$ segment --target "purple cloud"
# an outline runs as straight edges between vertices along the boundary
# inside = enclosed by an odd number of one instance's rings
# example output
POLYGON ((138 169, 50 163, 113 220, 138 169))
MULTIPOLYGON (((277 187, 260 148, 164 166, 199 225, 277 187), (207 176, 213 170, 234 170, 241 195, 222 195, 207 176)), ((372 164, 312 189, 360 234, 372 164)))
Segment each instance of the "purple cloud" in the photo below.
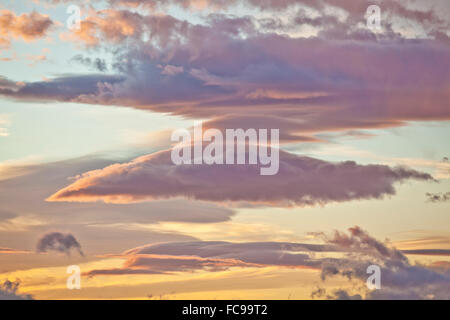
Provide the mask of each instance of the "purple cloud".
POLYGON ((74 249, 79 252, 80 256, 84 256, 84 254, 79 243, 76 239, 72 234, 63 234, 59 232, 53 232, 43 235, 39 240, 37 244, 37 252, 43 252, 54 251, 64 253, 70 255, 71 250, 74 249))
POLYGON ((393 168, 383 165, 359 165, 351 161, 336 163, 327 162, 307 157, 301 157, 281 151, 278 175, 271 176, 260 176, 260 165, 173 165, 171 158, 171 149, 138 158, 128 163, 112 165, 103 169, 87 172, 69 186, 58 191, 46 200, 51 201, 92 202, 101 200, 108 203, 127 203, 181 197, 191 199, 218 202, 246 203, 275 206, 287 206, 324 205, 328 203, 364 199, 379 199, 385 196, 395 194, 394 184, 410 179, 426 181, 433 181, 432 177, 428 174, 401 167, 393 168))

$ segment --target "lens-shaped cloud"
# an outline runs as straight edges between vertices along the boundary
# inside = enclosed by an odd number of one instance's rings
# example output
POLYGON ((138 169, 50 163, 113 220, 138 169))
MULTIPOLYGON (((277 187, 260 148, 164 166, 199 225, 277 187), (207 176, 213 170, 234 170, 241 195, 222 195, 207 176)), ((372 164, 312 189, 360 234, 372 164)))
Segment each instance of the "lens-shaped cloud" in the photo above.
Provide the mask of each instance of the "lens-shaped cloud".
POLYGON ((407 180, 433 181, 432 177, 428 174, 402 167, 393 168, 383 165, 359 165, 351 161, 336 163, 327 162, 307 157, 302 157, 280 151, 279 173, 272 176, 260 176, 260 165, 220 165, 216 164, 182 165, 173 165, 171 158, 171 149, 138 158, 129 163, 112 165, 103 169, 87 172, 72 184, 49 197, 47 201, 91 202, 100 200, 111 203, 125 203, 181 197, 207 201, 276 206, 291 206, 322 205, 334 202, 341 202, 362 199, 380 199, 386 196, 395 194, 394 184, 407 180))

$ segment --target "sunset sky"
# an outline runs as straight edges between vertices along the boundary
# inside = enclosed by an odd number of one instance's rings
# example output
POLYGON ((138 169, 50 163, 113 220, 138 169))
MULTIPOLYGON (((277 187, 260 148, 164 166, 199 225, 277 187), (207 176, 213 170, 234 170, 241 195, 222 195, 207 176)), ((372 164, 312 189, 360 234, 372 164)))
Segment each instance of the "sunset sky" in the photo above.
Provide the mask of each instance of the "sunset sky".
POLYGON ((72 299, 450 299, 450 4, 448 0, 151 0, 15 0, 0 3, 0 298, 72 299), (228 129, 280 129, 280 169, 275 176, 258 176, 255 165, 174 165, 170 159, 172 131, 191 128, 201 120, 205 128, 228 129), (81 290, 68 290, 66 268, 77 264, 82 271, 81 290), (366 267, 375 264, 381 267, 381 290, 368 290, 366 267), (367 7, 376 4, 381 9, 380 30, 367 27, 367 7), (74 13, 67 8, 82 10, 79 28, 68 28, 74 13))

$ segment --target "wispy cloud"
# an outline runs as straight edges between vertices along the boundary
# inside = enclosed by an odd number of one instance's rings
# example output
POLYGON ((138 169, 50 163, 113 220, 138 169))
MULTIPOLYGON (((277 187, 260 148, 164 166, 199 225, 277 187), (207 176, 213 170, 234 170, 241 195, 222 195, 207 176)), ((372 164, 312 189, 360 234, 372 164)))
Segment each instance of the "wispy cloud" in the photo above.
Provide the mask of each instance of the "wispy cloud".
POLYGON ((9 248, 4 248, 0 247, 0 254, 29 254, 33 252, 26 250, 21 250, 9 248))
POLYGON ((443 193, 426 193, 428 203, 429 202, 436 202, 434 203, 441 202, 446 202, 450 201, 450 190, 449 192, 443 193))

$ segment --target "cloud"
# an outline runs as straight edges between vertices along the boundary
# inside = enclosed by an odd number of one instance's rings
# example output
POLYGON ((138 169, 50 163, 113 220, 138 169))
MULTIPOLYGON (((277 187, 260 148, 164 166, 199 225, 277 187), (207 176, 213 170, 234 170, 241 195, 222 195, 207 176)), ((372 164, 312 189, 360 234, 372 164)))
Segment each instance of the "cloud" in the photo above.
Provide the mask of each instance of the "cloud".
MULTIPOLYGON (((327 36, 326 32, 310 37, 296 37, 272 31, 264 32, 258 27, 262 22, 255 18, 233 16, 222 14, 209 15, 201 25, 166 15, 147 15, 129 11, 108 9, 99 11, 83 22, 81 30, 71 36, 86 44, 111 51, 114 58, 110 67, 117 75, 62 76, 46 81, 24 83, 23 87, 0 90, 0 94, 11 98, 78 102, 107 105, 120 105, 196 118, 208 119, 220 127, 229 124, 258 128, 263 125, 280 128, 285 141, 317 141, 312 135, 322 132, 340 131, 400 126, 412 121, 450 120, 449 95, 450 78, 446 71, 450 66, 450 50, 447 42, 433 38, 412 39, 391 35, 380 38, 374 35, 355 38, 346 34, 339 38, 335 35, 327 36)), ((432 18, 426 14, 406 14, 427 22, 432 18)), ((361 5, 341 5, 338 1, 331 4, 351 10, 361 5)), ((397 12, 404 12, 399 3, 390 2, 397 12)), ((105 65, 99 62, 96 69, 103 70, 105 65)), ((306 20, 303 11, 297 18, 306 20)))
POLYGON ((64 253, 70 255, 71 250, 74 249, 78 251, 81 256, 85 256, 81 249, 81 245, 79 243, 72 234, 63 234, 59 232, 53 232, 44 235, 39 240, 37 246, 37 252, 41 253, 42 252, 54 251, 64 253))
POLYGON ((67 224, 67 220, 60 212, 71 215, 71 222, 75 224, 103 225, 124 224, 155 224, 161 222, 213 223, 230 221, 236 212, 232 209, 206 202, 195 202, 179 199, 137 204, 121 205, 98 203, 83 204, 79 203, 65 203, 59 205, 43 201, 48 195, 75 178, 66 177, 77 177, 84 172, 100 167, 104 167, 119 161, 126 161, 130 159, 107 159, 100 156, 91 157, 87 157, 37 165, 26 165, 22 167, 9 166, 5 168, 5 174, 12 172, 21 171, 19 176, 0 181, 0 187, 3 191, 0 195, 0 202, 4 204, 0 213, 0 223, 18 216, 19 211, 23 217, 23 212, 33 212, 35 217, 39 217, 48 222, 60 224, 67 224), (27 194, 27 203, 23 202, 23 194, 27 194))
POLYGON ((402 167, 392 168, 382 165, 359 165, 352 161, 332 163, 306 157, 302 157, 280 151, 280 166, 278 174, 273 176, 260 176, 259 165, 174 165, 171 160, 171 149, 138 158, 128 163, 111 165, 106 168, 85 173, 69 186, 58 191, 46 200, 50 201, 87 202, 103 201, 107 203, 125 203, 182 197, 190 199, 218 202, 245 203, 278 206, 289 206, 322 205, 330 203, 362 199, 379 199, 385 196, 395 194, 394 183, 412 179, 426 181, 434 180, 430 175, 402 167))
POLYGON ((404 254, 387 243, 377 240, 357 226, 349 228, 349 233, 337 232, 330 236, 320 233, 314 233, 324 242, 320 244, 312 244, 280 242, 261 242, 233 243, 221 241, 195 241, 152 244, 131 249, 117 256, 126 259, 122 268, 104 269, 94 269, 87 272, 88 276, 165 273, 182 272, 199 270, 216 271, 227 269, 232 267, 251 268, 276 267, 291 268, 312 268, 320 271, 322 280, 327 282, 329 277, 341 276, 352 281, 350 285, 354 288, 359 286, 359 292, 351 292, 352 289, 342 288, 330 294, 320 287, 312 293, 313 298, 320 297, 333 299, 449 299, 450 274, 441 264, 429 267, 411 264, 404 254), (381 290, 370 291, 365 287, 367 267, 375 264, 381 267, 381 290))
MULTIPOLYGON (((329 259, 322 264, 321 276, 324 281, 328 278, 339 275, 359 284, 366 294, 366 299, 450 299, 450 273, 437 271, 418 264, 412 265, 404 254, 395 248, 390 247, 369 235, 367 232, 356 226, 349 229, 349 235, 337 231, 332 238, 319 234, 327 243, 336 245, 341 248, 345 248, 349 253, 344 259, 329 259), (365 288, 365 283, 368 277, 367 268, 371 265, 379 265, 381 272, 381 289, 369 291, 365 288)), ((351 295, 348 290, 340 289, 327 296, 325 291, 319 291, 320 295, 331 299, 358 298, 358 296, 351 295)), ((318 295, 317 291, 313 295, 318 295)))
POLYGON ((326 243, 333 244, 353 252, 370 252, 372 256, 377 256, 383 258, 395 259, 402 261, 406 261, 407 259, 402 253, 402 252, 394 248, 390 248, 384 243, 372 237, 365 231, 356 226, 348 229, 349 235, 335 230, 334 236, 330 237, 322 233, 316 233, 315 236, 321 236, 326 243))
MULTIPOLYGON (((373 1, 363 0, 348 0, 344 2, 337 0, 319 0, 315 1, 307 0, 272 0, 268 1, 250 0, 231 0, 227 1, 221 0, 209 0, 203 1, 201 6, 197 0, 129 0, 108 0, 112 6, 136 7, 141 6, 153 9, 163 9, 172 6, 178 6, 185 9, 190 8, 198 10, 207 9, 219 9, 224 10, 241 5, 266 11, 271 11, 274 15, 284 10, 288 10, 292 11, 299 7, 312 9, 320 13, 330 11, 330 9, 339 9, 343 11, 348 15, 347 20, 356 19, 362 20, 369 5, 375 4, 373 1)), ((425 5, 420 8, 412 8, 403 2, 394 0, 384 0, 380 4, 387 13, 386 18, 390 22, 395 18, 403 18, 418 23, 422 23, 439 24, 440 20, 438 16, 439 11, 431 5, 425 5)))
MULTIPOLYGON (((9 116, 4 114, 0 114, 0 137, 5 137, 9 136, 9 134, 7 126, 11 125, 10 124, 9 116)), ((2 79, 0 76, 0 89, 1 91, 2 83, 2 79)), ((8 85, 7 83, 6 85, 8 85)))
POLYGON ((25 250, 20 250, 9 248, 0 247, 0 254, 28 254, 32 252, 25 250))
MULTIPOLYGON (((116 253, 144 243, 157 242, 196 240, 195 235, 187 235, 185 230, 196 230, 208 229, 223 222, 230 222, 237 213, 235 209, 211 202, 174 199, 140 203, 121 204, 89 203, 51 203, 44 200, 52 193, 71 182, 73 178, 84 172, 107 166, 122 161, 129 161, 129 158, 111 158, 102 154, 43 164, 17 166, 7 165, 1 173, 0 186, 0 203, 2 204, 0 212, 0 246, 9 248, 30 249, 22 244, 36 244, 36 241, 49 231, 70 231, 81 243, 83 250, 88 255, 83 261, 91 259, 97 254, 111 251, 113 247, 116 253), (161 223, 183 224, 181 229, 161 229, 161 223), (185 223, 190 224, 187 229, 185 223)), ((27 260, 19 262, 30 267, 34 266, 35 261, 31 257, 27 260)), ((38 255, 40 260, 51 261, 45 255, 38 255)), ((15 264, 8 257, 8 268, 15 264)), ((20 255, 14 255, 15 259, 20 260, 20 255)), ((53 257, 51 260, 64 258, 53 257)))
POLYGON ((450 255, 450 250, 446 249, 414 249, 416 250, 410 249, 412 250, 402 250, 402 253, 406 254, 419 255, 431 255, 446 256, 450 255))
POLYGON ((27 54, 25 55, 25 59, 31 62, 28 65, 31 67, 35 66, 36 64, 42 62, 47 61, 47 55, 50 51, 51 50, 47 48, 43 48, 41 51, 41 53, 37 55, 27 54))
POLYGON ((90 15, 81 21, 79 29, 76 29, 71 33, 65 35, 62 37, 71 40, 80 40, 88 46, 96 46, 101 44, 101 40, 105 40, 112 43, 119 43, 128 38, 134 38, 142 34, 143 16, 135 12, 109 9, 99 10, 100 11, 91 10, 90 15), (104 38, 102 39, 98 36, 99 31, 104 38))
POLYGON ((316 289, 318 290, 312 292, 311 294, 311 298, 323 298, 325 295, 327 299, 332 300, 361 300, 363 299, 361 295, 359 294, 352 295, 347 292, 346 290, 340 289, 333 291, 332 295, 328 295, 326 294, 326 290, 321 288, 316 289))
POLYGON ((109 70, 108 69, 107 64, 105 60, 100 58, 96 58, 84 57, 83 55, 79 54, 74 56, 71 60, 72 61, 76 62, 93 69, 96 71, 104 72, 109 70))
POLYGON ((19 294, 18 291, 20 285, 20 281, 18 280, 17 280, 13 282, 9 280, 6 280, 2 283, 0 283, 0 300, 31 300, 33 299, 31 295, 27 294, 19 294))
POLYGON ((435 202, 433 203, 441 202, 445 202, 450 201, 450 190, 449 192, 443 193, 426 193, 427 199, 428 197, 427 202, 435 202))
POLYGON ((40 100, 69 101, 79 98, 81 99, 82 95, 96 92, 100 87, 114 84, 123 80, 123 78, 118 76, 96 75, 85 75, 83 76, 65 76, 58 78, 29 84, 25 84, 21 86, 12 88, 0 88, 0 94, 5 94, 15 96, 19 96, 23 99, 30 100, 37 99, 38 95, 40 100))
POLYGON ((442 271, 447 272, 450 270, 450 262, 448 261, 435 261, 429 265, 430 268, 434 268, 442 272, 442 271))
POLYGON ((151 244, 126 251, 120 257, 127 258, 122 268, 92 270, 86 273, 90 276, 99 275, 111 275, 144 273, 168 273, 201 270, 218 271, 234 267, 253 267, 280 266, 296 268, 318 268, 319 262, 312 259, 304 252, 312 252, 335 251, 332 246, 294 243, 274 242, 234 243, 221 241, 195 241, 191 242, 178 242, 151 244))
POLYGON ((44 37, 47 33, 54 23, 48 16, 40 14, 36 12, 28 13, 30 14, 25 13, 18 16, 15 13, 8 10, 0 10, 0 47, 9 47, 11 39, 23 38, 25 41, 29 41, 44 37))

